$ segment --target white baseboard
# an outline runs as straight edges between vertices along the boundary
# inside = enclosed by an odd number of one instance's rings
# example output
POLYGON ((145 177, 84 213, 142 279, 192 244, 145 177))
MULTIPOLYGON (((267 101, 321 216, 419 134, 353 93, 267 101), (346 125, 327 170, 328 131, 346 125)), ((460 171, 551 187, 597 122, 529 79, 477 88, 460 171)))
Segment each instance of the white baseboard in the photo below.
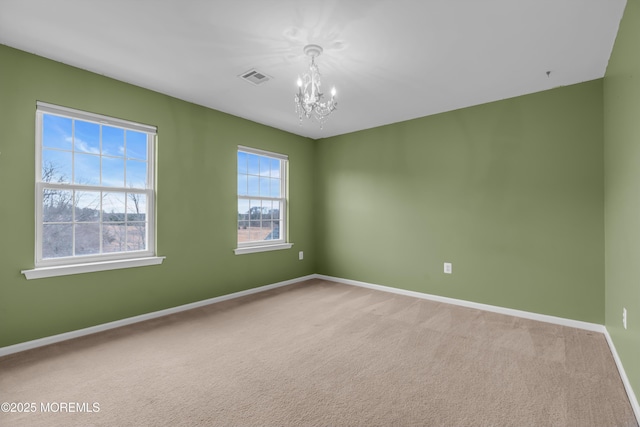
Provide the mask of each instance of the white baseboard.
POLYGON ((315 275, 316 278, 387 292, 445 303, 476 309, 524 318, 581 329, 602 333, 606 330, 603 325, 563 318, 508 308, 445 297, 391 287, 352 280, 322 275, 315 275))
POLYGON ((604 335, 611 351, 623 383, 629 399, 631 405, 635 414, 638 424, 640 424, 640 407, 639 403, 627 376, 612 339, 607 329, 605 329, 604 335))
POLYGON ((380 285, 323 275, 315 274, 315 278, 387 292, 445 303, 518 317, 587 330, 602 333, 605 337, 614 359, 631 405, 639 425, 640 423, 640 406, 630 383, 612 340, 605 326, 603 325, 569 319, 512 309, 467 301, 401 289, 380 285))
POLYGON ((15 353, 60 342, 120 327, 168 315, 224 301, 249 295, 292 284, 312 279, 316 275, 310 275, 298 278, 259 287, 183 305, 106 323, 82 329, 46 337, 13 345, 4 347, 0 347, 0 357, 15 353))

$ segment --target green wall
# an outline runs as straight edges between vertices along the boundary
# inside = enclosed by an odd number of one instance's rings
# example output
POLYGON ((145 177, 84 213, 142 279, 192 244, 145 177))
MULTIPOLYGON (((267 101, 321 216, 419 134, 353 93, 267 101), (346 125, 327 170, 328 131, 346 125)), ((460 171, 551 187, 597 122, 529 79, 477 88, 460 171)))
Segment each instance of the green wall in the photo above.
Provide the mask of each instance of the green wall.
POLYGON ((0 347, 314 273, 323 274, 596 323, 604 323, 604 245, 603 82, 598 80, 331 138, 313 141, 0 45, 0 195, 0 232, 0 324, 12 326, 0 328, 0 347), (34 213, 34 119, 36 99, 158 126, 158 254, 167 257, 164 265, 27 281, 19 270, 33 267, 34 213), (286 153, 291 158, 291 250, 235 256, 235 151, 238 144, 286 153), (442 274, 442 262, 453 262, 453 275, 442 274), (297 251, 305 250, 305 259, 298 262, 297 251))
POLYGON ((604 81, 605 165, 605 206, 606 326, 612 338, 631 384, 637 396, 640 392, 640 104, 640 1, 628 0, 604 81), (626 331, 622 325, 622 308, 627 308, 628 323, 626 331))
POLYGON ((317 141, 317 220, 319 224, 318 273, 488 304, 597 323, 604 323, 603 115, 602 80, 594 81, 317 141), (453 262, 453 275, 443 274, 443 262, 453 262))
POLYGON ((313 212, 314 166, 314 142, 307 139, 146 90, 0 45, 0 347, 77 329, 315 273, 313 212), (163 265, 27 281, 19 271, 34 267, 34 195, 35 109, 37 100, 158 126, 158 208, 157 237, 158 255, 167 257, 163 265), (236 149, 239 144, 288 154, 290 159, 290 237, 294 245, 293 249, 236 256, 233 251, 236 245, 236 149), (305 250, 305 260, 298 261, 298 250, 305 250))

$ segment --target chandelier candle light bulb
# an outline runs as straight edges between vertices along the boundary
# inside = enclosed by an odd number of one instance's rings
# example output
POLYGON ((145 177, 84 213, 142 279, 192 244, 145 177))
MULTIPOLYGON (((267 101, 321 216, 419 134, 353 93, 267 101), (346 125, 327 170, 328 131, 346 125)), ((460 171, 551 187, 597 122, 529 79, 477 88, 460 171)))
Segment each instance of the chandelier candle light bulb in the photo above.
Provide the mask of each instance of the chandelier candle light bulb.
POLYGON ((336 90, 334 86, 331 91, 331 99, 327 102, 322 101, 324 95, 321 91, 321 76, 318 68, 315 62, 315 58, 321 54, 323 50, 319 45, 307 45, 304 49, 305 54, 311 58, 311 62, 309 68, 309 73, 305 73, 301 78, 299 75, 297 80, 298 92, 294 99, 301 126, 303 117, 309 118, 313 117, 319 122, 322 129, 324 123, 328 117, 337 107, 337 101, 335 100, 336 90))

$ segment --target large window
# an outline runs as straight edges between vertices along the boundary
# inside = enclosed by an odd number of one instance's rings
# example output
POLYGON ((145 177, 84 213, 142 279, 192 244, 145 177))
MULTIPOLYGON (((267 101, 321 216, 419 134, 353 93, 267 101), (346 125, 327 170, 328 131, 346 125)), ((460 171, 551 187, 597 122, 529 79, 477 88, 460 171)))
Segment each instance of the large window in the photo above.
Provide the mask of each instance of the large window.
POLYGON ((288 156, 245 147, 238 147, 237 158, 238 217, 237 222, 237 245, 236 254, 269 250, 290 248, 291 244, 287 243, 287 166, 288 156))
POLYGON ((154 151, 156 128, 149 126, 42 103, 37 103, 36 125, 36 267, 43 267, 150 257, 155 255, 155 236, 154 213, 155 202, 154 181, 154 151))

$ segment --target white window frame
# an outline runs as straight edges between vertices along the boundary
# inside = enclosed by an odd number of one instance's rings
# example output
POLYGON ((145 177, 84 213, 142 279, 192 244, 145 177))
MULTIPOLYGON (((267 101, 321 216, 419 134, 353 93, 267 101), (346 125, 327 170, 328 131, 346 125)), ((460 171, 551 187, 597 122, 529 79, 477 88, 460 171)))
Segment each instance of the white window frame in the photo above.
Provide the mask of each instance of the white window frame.
MULTIPOLYGON (((236 188, 237 202, 241 200, 258 200, 277 201, 281 203, 282 208, 280 213, 281 219, 281 224, 279 228, 279 239, 271 241, 264 241, 237 242, 237 248, 233 251, 237 255, 277 250, 288 249, 294 245, 288 241, 288 189, 289 185, 288 178, 288 156, 286 155, 249 147, 239 145, 236 154, 236 168, 238 163, 237 160, 240 152, 273 158, 280 160, 280 176, 281 178, 280 197, 274 197, 239 195, 236 181, 236 188)), ((238 220, 236 217, 236 229, 238 225, 238 220)), ((236 203, 236 212, 237 208, 238 203, 236 203)))
POLYGON ((38 101, 36 107, 36 139, 35 210, 35 269, 21 271, 29 279, 142 266, 160 264, 165 257, 156 257, 156 220, 155 199, 156 178, 155 174, 157 127, 146 125, 115 118, 59 106, 38 101), (98 254, 94 255, 76 255, 54 258, 43 258, 43 188, 82 191, 97 191, 120 192, 144 194, 146 198, 147 211, 146 218, 146 230, 147 238, 145 250, 98 254), (147 137, 147 173, 145 189, 136 189, 98 185, 86 185, 74 183, 48 183, 42 181, 43 138, 43 118, 45 114, 58 116, 145 133, 147 137))

